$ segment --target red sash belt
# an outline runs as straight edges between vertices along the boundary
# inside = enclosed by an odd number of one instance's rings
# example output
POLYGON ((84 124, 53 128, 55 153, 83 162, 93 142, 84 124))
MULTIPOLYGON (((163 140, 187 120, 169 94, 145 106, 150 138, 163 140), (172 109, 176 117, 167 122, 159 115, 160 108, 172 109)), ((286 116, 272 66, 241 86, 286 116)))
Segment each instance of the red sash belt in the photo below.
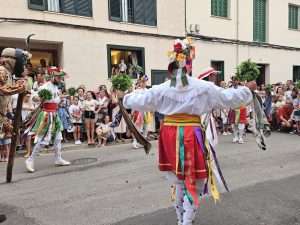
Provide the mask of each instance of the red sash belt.
POLYGON ((50 112, 55 113, 57 108, 57 104, 55 103, 44 103, 43 106, 42 110, 46 112, 50 112))

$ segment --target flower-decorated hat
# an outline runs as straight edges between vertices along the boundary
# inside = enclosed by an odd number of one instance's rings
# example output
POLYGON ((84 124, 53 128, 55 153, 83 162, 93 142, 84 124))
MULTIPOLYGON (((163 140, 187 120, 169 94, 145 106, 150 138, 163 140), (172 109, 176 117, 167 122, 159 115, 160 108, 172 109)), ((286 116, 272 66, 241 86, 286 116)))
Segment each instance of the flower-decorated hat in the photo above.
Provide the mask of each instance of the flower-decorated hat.
POLYGON ((192 46, 192 41, 190 37, 186 37, 184 40, 176 39, 173 45, 173 50, 168 52, 169 64, 168 68, 168 72, 171 77, 171 86, 176 86, 176 76, 178 76, 178 71, 180 68, 180 74, 183 87, 184 86, 188 85, 186 74, 190 74, 192 67, 192 62, 195 57, 195 48, 196 47, 192 46))

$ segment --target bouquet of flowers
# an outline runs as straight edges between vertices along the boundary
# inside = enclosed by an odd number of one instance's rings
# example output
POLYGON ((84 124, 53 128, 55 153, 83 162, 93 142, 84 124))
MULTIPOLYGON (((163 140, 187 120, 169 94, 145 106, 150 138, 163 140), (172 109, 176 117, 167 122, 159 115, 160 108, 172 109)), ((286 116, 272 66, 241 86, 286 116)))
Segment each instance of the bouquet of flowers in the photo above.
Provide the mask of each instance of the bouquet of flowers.
POLYGON ((113 76, 111 81, 112 83, 113 88, 116 90, 124 91, 128 90, 128 88, 132 86, 132 78, 127 75, 123 74, 119 74, 114 76, 113 76))

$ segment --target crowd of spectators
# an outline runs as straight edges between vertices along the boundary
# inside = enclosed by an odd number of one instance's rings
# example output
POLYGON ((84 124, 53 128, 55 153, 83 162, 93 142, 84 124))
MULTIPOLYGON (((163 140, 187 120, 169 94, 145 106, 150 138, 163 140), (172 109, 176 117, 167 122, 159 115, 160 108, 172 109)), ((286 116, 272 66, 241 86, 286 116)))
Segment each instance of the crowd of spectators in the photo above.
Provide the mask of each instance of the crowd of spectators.
MULTIPOLYGON (((256 92, 261 96, 263 104, 263 109, 268 120, 269 121, 271 130, 275 130, 292 134, 296 134, 300 136, 300 94, 298 89, 295 83, 289 80, 285 83, 280 82, 275 84, 258 86, 258 87, 256 92)), ((230 134, 230 127, 228 123, 228 115, 229 109, 225 110, 214 110, 214 114, 217 125, 218 131, 224 135, 230 134)), ((252 128, 253 114, 250 105, 247 108, 247 114, 248 114, 246 130, 251 132, 252 128)), ((231 88, 231 81, 227 85, 223 80, 220 84, 221 87, 226 88, 231 88)))
MULTIPOLYGON (((63 79, 59 85, 61 101, 58 107, 57 112, 60 117, 64 127, 63 136, 65 142, 73 141, 75 145, 79 145, 86 140, 88 145, 94 145, 97 147, 103 147, 112 142, 125 142, 125 139, 131 139, 132 137, 123 118, 118 127, 111 129, 110 124, 114 121, 116 113, 119 111, 118 103, 118 99, 113 89, 108 90, 107 85, 100 84, 96 91, 86 89, 85 85, 81 85, 77 87, 75 96, 70 96, 66 91, 63 79)), ((300 135, 300 102, 299 91, 293 82, 289 80, 285 83, 280 83, 272 84, 269 91, 265 85, 258 86, 257 93, 262 97, 264 110, 272 129, 300 135)), ((41 59, 41 66, 35 71, 29 62, 24 72, 24 76, 28 81, 33 91, 37 91, 39 87, 49 80, 42 77, 46 67, 41 59)), ((228 115, 229 109, 225 110, 215 110, 214 113, 218 131, 224 135, 230 134, 230 127, 228 123, 228 115)), ((31 92, 28 91, 23 101, 22 116, 22 120, 26 120, 27 116, 39 106, 40 102, 35 102, 31 96, 31 92)), ((148 138, 152 140, 157 138, 162 116, 156 112, 151 112, 152 122, 148 138)), ((0 146, 1 154, 0 161, 7 161, 7 157, 10 143, 8 140, 0 140, 0 146)), ((26 148, 26 153, 25 157, 29 157, 31 148, 31 136, 24 139, 18 142, 19 149, 26 148)), ((252 112, 250 107, 248 107, 248 124, 247 129, 251 131, 252 112)), ((14 112, 17 104, 17 95, 13 95, 11 103, 11 111, 14 112)), ((231 83, 226 84, 223 80, 219 85, 223 88, 231 88, 231 83)), ((132 92, 134 88, 131 88, 128 92, 132 92)), ((127 111, 131 116, 131 110, 127 111)))

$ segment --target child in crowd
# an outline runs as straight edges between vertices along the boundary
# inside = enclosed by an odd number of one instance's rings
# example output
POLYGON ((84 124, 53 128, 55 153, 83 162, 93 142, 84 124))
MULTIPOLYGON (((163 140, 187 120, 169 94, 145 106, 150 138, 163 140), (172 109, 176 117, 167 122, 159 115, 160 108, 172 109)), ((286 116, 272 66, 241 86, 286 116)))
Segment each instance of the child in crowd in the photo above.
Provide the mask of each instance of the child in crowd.
POLYGON ((62 90, 63 89, 57 89, 59 90, 59 94, 61 98, 61 100, 59 104, 58 105, 57 113, 61 120, 63 127, 64 130, 62 132, 63 136, 63 140, 68 143, 67 138, 68 120, 68 115, 67 111, 69 106, 69 102, 67 98, 63 95, 62 90))
POLYGON ((105 115, 102 120, 102 121, 98 127, 97 126, 96 132, 98 137, 99 143, 97 146, 98 147, 102 147, 106 146, 107 141, 108 142, 112 142, 115 140, 115 136, 112 129, 110 127, 111 124, 109 115, 105 115))
POLYGON ((7 162, 9 157, 10 147, 11 139, 0 139, 0 162, 7 162))
POLYGON ((281 107, 285 105, 285 101, 283 100, 283 96, 282 95, 278 95, 277 97, 277 101, 275 105, 275 106, 277 109, 277 110, 281 108, 281 107))
POLYGON ((108 108, 109 100, 104 89, 100 89, 99 93, 98 94, 98 108, 96 112, 97 120, 96 124, 99 125, 101 122, 104 116, 104 115, 108 114, 108 108))
POLYGON ((87 137, 88 141, 88 145, 92 145, 95 144, 94 136, 95 128, 95 112, 97 105, 98 107, 98 103, 95 99, 95 95, 93 92, 89 91, 88 91, 86 95, 86 99, 83 104, 82 110, 84 111, 84 116, 85 120, 87 137))
POLYGON ((79 98, 76 96, 74 96, 72 104, 69 108, 69 112, 71 116, 71 122, 73 123, 74 127, 73 135, 75 143, 75 145, 80 145, 81 143, 80 139, 82 120, 82 112, 79 106, 78 101, 79 103, 79 98))

